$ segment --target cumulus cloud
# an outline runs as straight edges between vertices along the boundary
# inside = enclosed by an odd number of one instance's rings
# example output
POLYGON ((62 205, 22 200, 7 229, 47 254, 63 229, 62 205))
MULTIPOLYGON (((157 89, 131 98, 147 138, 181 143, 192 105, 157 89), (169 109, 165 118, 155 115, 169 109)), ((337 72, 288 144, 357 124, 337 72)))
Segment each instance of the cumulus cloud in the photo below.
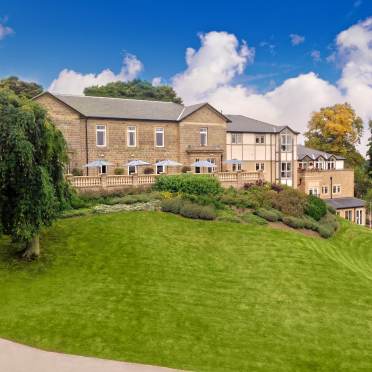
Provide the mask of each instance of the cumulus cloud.
POLYGON ((185 71, 173 77, 172 84, 177 93, 186 101, 200 101, 206 95, 213 92, 220 87, 230 82, 237 75, 242 74, 246 65, 254 60, 254 49, 248 47, 244 41, 240 43, 234 35, 226 32, 213 32, 205 34, 200 34, 201 47, 197 51, 192 48, 187 48, 186 53, 186 59, 187 67, 185 71))
POLYGON ((7 26, 6 27, 7 17, 2 18, 4 19, 0 19, 0 40, 2 40, 6 38, 8 36, 14 34, 14 30, 11 27, 7 26))
MULTIPOLYGON (((218 109, 225 113, 242 114, 277 124, 286 124, 301 132, 305 131, 311 113, 325 106, 349 101, 366 123, 372 116, 372 17, 354 25, 339 34, 336 39, 337 57, 341 64, 342 72, 340 80, 335 84, 326 81, 313 72, 302 74, 286 80, 280 85, 262 94, 255 92, 253 88, 248 85, 234 84, 234 79, 243 72, 248 63, 253 61, 254 54, 244 42, 240 43, 234 35, 223 32, 212 32, 201 36, 201 45, 198 50, 190 49, 186 52, 187 67, 185 71, 176 75, 172 80, 174 88, 187 104, 203 101, 208 101, 218 109)), ((365 136, 361 150, 364 154, 367 135, 365 136)))
POLYGON ((160 77, 154 77, 152 80, 152 85, 155 87, 157 87, 161 85, 162 83, 162 78, 160 77))
POLYGON ((305 39, 305 37, 298 34, 293 34, 293 33, 289 35, 289 36, 291 40, 291 44, 294 46, 300 45, 300 44, 304 43, 305 39))
POLYGON ((143 70, 143 64, 137 57, 131 54, 126 54, 123 60, 123 64, 120 71, 117 75, 109 69, 106 69, 96 74, 92 73, 84 74, 77 72, 73 70, 65 69, 60 72, 58 78, 52 82, 48 90, 52 92, 70 94, 83 94, 83 92, 86 87, 98 85, 99 86, 112 82, 119 81, 130 81, 137 77, 139 73, 143 70))

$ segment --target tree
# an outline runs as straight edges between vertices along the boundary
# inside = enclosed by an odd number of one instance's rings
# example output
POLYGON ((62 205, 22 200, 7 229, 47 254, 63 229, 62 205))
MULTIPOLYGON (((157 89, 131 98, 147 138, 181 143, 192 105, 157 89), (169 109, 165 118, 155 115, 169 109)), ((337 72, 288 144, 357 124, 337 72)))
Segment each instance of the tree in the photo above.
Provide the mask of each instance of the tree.
POLYGON ((50 225, 69 197, 69 189, 64 179, 63 171, 65 162, 67 158, 65 141, 61 133, 48 118, 44 109, 34 102, 26 99, 17 97, 14 93, 6 90, 0 90, 0 224, 4 233, 11 236, 13 242, 21 244, 23 248, 24 257, 29 258, 37 257, 40 253, 39 240, 39 232, 42 227, 50 225))
POLYGON ((84 94, 88 96, 114 97, 121 98, 127 98, 147 100, 156 100, 173 102, 178 103, 182 103, 182 99, 176 94, 172 87, 164 85, 158 86, 154 86, 150 83, 146 81, 136 79, 128 82, 117 82, 109 83, 103 86, 94 86, 86 88, 85 87, 84 94))
POLYGON ((372 120, 369 120, 369 125, 370 135, 368 143, 367 156, 367 172, 368 176, 372 183, 372 120))
POLYGON ((348 103, 322 108, 319 112, 313 113, 308 125, 308 130, 305 134, 305 145, 312 148, 342 156, 346 158, 347 165, 352 166, 362 166, 364 160, 362 156, 356 149, 355 145, 360 143, 361 136, 363 131, 363 124, 362 120, 348 103))
POLYGON ((37 83, 31 82, 26 82, 21 80, 20 81, 18 77, 13 76, 0 80, 0 89, 7 89, 13 91, 17 96, 22 97, 28 98, 30 99, 43 92, 43 87, 37 83))

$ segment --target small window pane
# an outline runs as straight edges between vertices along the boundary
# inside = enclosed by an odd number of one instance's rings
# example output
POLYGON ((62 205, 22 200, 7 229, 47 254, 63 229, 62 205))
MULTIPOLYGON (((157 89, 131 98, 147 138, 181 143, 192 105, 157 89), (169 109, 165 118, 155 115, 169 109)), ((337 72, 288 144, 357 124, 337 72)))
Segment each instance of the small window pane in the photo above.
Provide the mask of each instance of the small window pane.
POLYGON ((162 128, 156 128, 156 146, 159 147, 164 147, 164 129, 162 128))

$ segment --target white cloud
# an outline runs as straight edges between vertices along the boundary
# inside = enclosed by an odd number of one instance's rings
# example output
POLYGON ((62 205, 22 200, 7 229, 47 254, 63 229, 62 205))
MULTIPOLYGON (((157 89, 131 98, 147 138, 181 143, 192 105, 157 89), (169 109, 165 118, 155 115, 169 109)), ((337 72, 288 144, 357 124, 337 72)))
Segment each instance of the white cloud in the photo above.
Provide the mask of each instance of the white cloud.
POLYGON ((248 62, 254 61, 254 49, 248 47, 245 42, 239 43, 237 39, 234 35, 223 32, 211 32, 199 35, 201 43, 201 47, 197 51, 192 48, 187 48, 186 53, 187 70, 173 77, 172 84, 179 95, 186 101, 199 101, 207 94, 216 90, 222 85, 229 83, 235 76, 242 73, 248 62))
POLYGON ((310 54, 314 62, 320 62, 321 60, 321 54, 319 50, 312 50, 310 54))
POLYGON ((162 83, 162 78, 160 77, 154 77, 152 80, 152 85, 155 87, 157 87, 161 85, 162 83))
POLYGON ((0 19, 0 40, 2 40, 6 37, 10 35, 14 34, 14 30, 11 27, 7 26, 6 27, 7 17, 2 18, 4 19, 0 19))
POLYGON ((305 39, 305 37, 301 35, 291 33, 289 36, 291 40, 291 44, 294 46, 300 45, 300 44, 304 43, 305 39))
POLYGON ((137 77, 139 73, 143 70, 143 63, 135 56, 130 54, 126 54, 123 60, 123 64, 120 71, 117 75, 109 69, 106 69, 97 74, 92 73, 84 74, 71 70, 65 69, 60 72, 58 78, 52 82, 48 90, 52 92, 71 94, 83 94, 83 92, 86 87, 98 85, 98 86, 117 81, 127 81, 132 80, 137 77))
MULTIPOLYGON (((235 36, 224 32, 212 32, 201 36, 201 45, 198 50, 190 49, 187 53, 187 69, 173 78, 173 86, 179 96, 188 104, 203 101, 208 101, 218 109, 225 113, 242 114, 277 124, 286 124, 303 133, 312 112, 328 105, 349 101, 366 123, 372 116, 372 17, 364 21, 352 26, 338 35, 336 40, 337 54, 341 63, 342 72, 340 80, 335 84, 330 83, 312 72, 302 74, 286 80, 280 85, 263 94, 256 93, 249 85, 233 84, 236 76, 242 74, 247 64, 253 60, 253 54, 244 43, 239 43, 235 36)), ((366 136, 364 136, 361 151, 365 153, 366 136)))
POLYGON ((330 63, 334 63, 336 60, 336 54, 337 53, 333 52, 326 57, 326 61, 330 63))

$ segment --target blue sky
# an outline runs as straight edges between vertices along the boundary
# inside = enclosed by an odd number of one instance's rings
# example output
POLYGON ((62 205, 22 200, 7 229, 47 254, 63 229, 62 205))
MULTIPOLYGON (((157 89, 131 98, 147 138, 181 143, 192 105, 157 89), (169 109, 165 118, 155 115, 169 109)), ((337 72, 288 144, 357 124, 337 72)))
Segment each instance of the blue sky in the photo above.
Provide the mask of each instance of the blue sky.
POLYGON ((247 81, 262 91, 302 72, 315 71, 328 80, 335 81, 340 72, 337 66, 326 61, 326 57, 331 54, 335 37, 341 31, 372 13, 372 2, 366 0, 314 1, 171 1, 32 1, 2 0, 0 6, 0 17, 8 17, 6 24, 14 30, 14 34, 0 41, 0 76, 14 74, 30 79, 35 79, 47 87, 63 68, 67 68, 84 73, 100 71, 106 67, 118 72, 124 52, 135 54, 145 66, 140 76, 148 80, 156 76, 168 78, 185 69, 185 51, 187 47, 198 48, 200 42, 196 34, 217 30, 232 33, 240 40, 246 40, 248 45, 256 49, 255 62, 238 81, 247 81), (289 34, 297 34, 305 37, 305 41, 296 47, 292 46, 289 34), (315 62, 310 54, 314 50, 320 51, 321 61, 315 62))
POLYGON ((289 125, 301 132, 305 131, 311 113, 322 107, 348 101, 365 122, 366 131, 361 148, 363 153, 368 136, 367 123, 372 116, 372 0, 304 1, 285 0, 217 1, 63 1, 38 1, 0 0, 0 77, 14 75, 41 83, 47 89, 62 93, 81 94, 86 86, 120 80, 126 81, 135 77, 170 84, 183 99, 186 104, 207 101, 225 113, 242 114, 279 125, 289 125))

